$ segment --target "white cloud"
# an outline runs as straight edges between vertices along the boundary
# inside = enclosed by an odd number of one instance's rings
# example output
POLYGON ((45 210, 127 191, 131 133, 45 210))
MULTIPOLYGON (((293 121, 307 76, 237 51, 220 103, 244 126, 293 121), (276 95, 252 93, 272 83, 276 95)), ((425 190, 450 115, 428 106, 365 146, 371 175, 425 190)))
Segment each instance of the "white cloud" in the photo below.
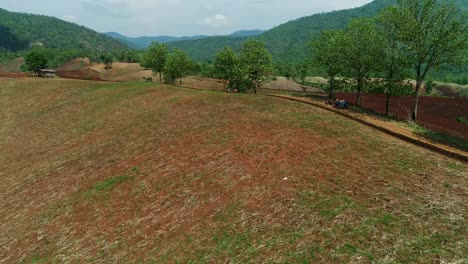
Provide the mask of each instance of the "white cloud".
POLYGON ((216 15, 209 17, 207 17, 203 20, 205 24, 216 27, 223 26, 231 24, 230 23, 229 19, 224 15, 220 14, 216 14, 216 15))

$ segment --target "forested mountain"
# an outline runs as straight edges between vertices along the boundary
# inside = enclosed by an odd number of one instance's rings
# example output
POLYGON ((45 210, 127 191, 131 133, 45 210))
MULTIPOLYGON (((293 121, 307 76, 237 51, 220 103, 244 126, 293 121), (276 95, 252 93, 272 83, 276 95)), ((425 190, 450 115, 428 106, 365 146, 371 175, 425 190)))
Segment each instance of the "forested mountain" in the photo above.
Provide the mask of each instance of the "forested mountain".
MULTIPOLYGON (((193 40, 197 40, 207 38, 212 36, 203 35, 187 36, 182 37, 164 36, 158 36, 150 37, 152 36, 134 37, 135 38, 125 36, 115 32, 107 32, 106 35, 120 41, 128 46, 132 48, 139 49, 146 49, 152 42, 169 43, 178 41, 193 40)), ((248 37, 257 36, 265 32, 261 30, 241 30, 223 37, 248 37)))
POLYGON ((25 50, 35 44, 44 46, 48 48, 64 50, 71 49, 86 49, 94 51, 108 51, 120 49, 128 49, 125 45, 114 39, 82 26, 64 21, 53 17, 12 12, 0 8, 0 50, 3 49, 12 51, 25 50))
MULTIPOLYGON (((308 45, 311 39, 322 31, 326 30, 341 29, 353 18, 362 17, 372 17, 385 7, 396 3, 396 0, 376 0, 361 7, 350 9, 318 14, 287 22, 263 33, 255 38, 265 42, 267 47, 271 52, 276 61, 291 63, 298 63, 305 59, 308 55, 308 45)), ((189 41, 182 41, 174 42, 169 44, 170 48, 181 48, 187 51, 191 57, 199 61, 207 61, 212 60, 217 51, 225 46, 229 46, 236 50, 240 50, 241 45, 250 38, 214 37, 189 41)), ((458 0, 454 2, 465 12, 468 8, 468 0, 458 0)))

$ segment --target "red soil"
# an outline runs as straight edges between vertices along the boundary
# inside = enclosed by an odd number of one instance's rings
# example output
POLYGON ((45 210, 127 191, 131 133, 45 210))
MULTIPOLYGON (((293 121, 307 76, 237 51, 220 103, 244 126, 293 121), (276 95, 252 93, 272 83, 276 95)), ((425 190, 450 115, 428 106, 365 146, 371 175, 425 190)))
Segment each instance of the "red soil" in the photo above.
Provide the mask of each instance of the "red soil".
POLYGON ((9 78, 19 78, 25 77, 29 76, 25 73, 4 73, 0 72, 0 78, 4 77, 9 78))
MULTIPOLYGON (((468 125, 458 122, 456 117, 461 117, 468 118, 468 98, 448 98, 438 97, 422 96, 419 98, 418 115, 418 123, 431 130, 459 137, 468 141, 468 125)), ((411 112, 413 101, 412 97, 395 97, 390 99, 390 111, 398 120, 408 120, 411 112)), ((361 100, 361 106, 381 114, 385 114, 385 103, 386 99, 384 95, 377 95, 363 94, 361 100)), ((335 97, 348 101, 353 104, 356 100, 356 94, 346 93, 338 93, 335 97)))

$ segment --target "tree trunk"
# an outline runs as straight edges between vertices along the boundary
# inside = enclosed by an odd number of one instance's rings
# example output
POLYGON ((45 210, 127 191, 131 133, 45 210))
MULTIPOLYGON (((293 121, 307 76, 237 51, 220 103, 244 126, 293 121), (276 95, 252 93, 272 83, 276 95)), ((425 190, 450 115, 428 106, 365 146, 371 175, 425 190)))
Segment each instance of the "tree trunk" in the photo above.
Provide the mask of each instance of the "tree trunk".
POLYGON ((389 104, 391 95, 389 94, 387 94, 386 97, 386 106, 385 115, 388 116, 389 114, 389 104))
POLYGON ((334 76, 330 76, 330 82, 329 80, 330 86, 329 95, 329 99, 333 99, 334 91, 334 76))
POLYGON ((182 79, 181 77, 179 81, 180 85, 182 85, 182 79))
POLYGON ((159 72, 160 83, 162 83, 162 72, 159 72))
POLYGON ((227 81, 228 80, 223 80, 223 90, 226 91, 227 81))
POLYGON ((417 114, 418 108, 419 94, 422 84, 423 80, 423 76, 421 73, 421 65, 418 65, 417 69, 416 87, 414 92, 413 101, 413 107, 412 112, 411 119, 413 122, 417 122, 417 114))
POLYGON ((411 118, 413 122, 417 122, 418 103, 419 101, 419 92, 421 88, 422 84, 422 81, 420 77, 418 76, 417 80, 416 87, 413 98, 413 105, 412 114, 411 118))
POLYGON ((357 90, 358 94, 357 92, 356 105, 356 106, 360 106, 361 98, 361 92, 363 84, 363 82, 362 78, 360 78, 356 81, 358 81, 357 90))

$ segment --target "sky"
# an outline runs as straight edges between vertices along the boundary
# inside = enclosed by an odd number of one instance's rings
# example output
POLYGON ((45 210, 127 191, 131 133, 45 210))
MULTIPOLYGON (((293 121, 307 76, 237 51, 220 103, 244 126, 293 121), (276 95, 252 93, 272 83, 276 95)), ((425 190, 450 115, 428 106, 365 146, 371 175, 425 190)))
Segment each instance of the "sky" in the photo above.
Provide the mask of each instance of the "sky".
POLYGON ((372 1, 370 0, 220 0, 0 0, 0 8, 12 11, 47 15, 52 16, 88 27, 99 32, 117 32, 131 37, 142 36, 159 36, 163 35, 176 36, 209 35, 220 35, 233 33, 238 30, 269 29, 291 20, 318 13, 361 6, 372 1))

